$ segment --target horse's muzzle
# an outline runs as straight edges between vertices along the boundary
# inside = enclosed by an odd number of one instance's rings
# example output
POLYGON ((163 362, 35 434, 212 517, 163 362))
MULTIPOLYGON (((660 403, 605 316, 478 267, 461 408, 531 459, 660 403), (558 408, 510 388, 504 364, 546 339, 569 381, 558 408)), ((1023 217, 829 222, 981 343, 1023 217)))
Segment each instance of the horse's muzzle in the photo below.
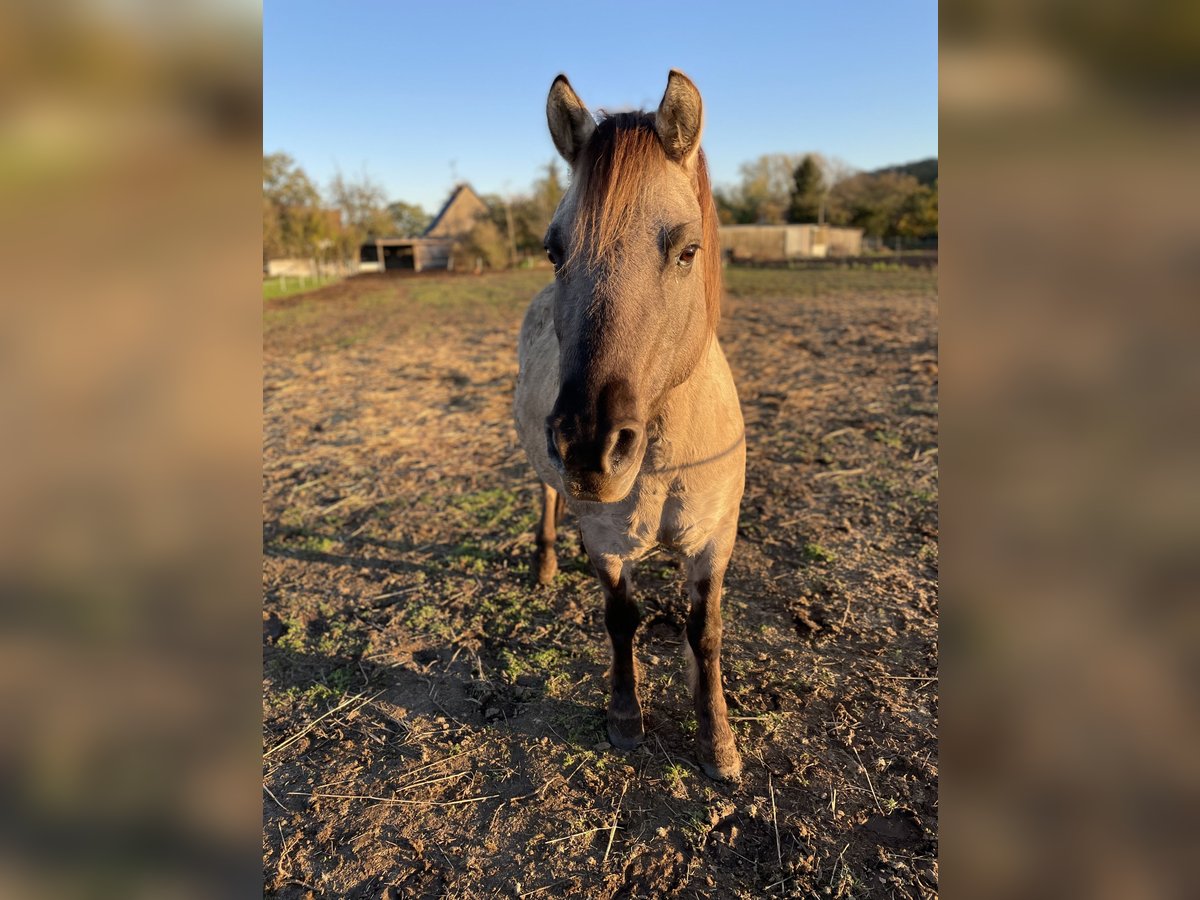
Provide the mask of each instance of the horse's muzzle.
POLYGON ((563 476, 564 487, 575 499, 593 502, 617 502, 629 493, 646 449, 645 427, 632 420, 617 422, 606 428, 593 430, 580 427, 579 418, 553 415, 546 420, 547 451, 551 462, 563 476))

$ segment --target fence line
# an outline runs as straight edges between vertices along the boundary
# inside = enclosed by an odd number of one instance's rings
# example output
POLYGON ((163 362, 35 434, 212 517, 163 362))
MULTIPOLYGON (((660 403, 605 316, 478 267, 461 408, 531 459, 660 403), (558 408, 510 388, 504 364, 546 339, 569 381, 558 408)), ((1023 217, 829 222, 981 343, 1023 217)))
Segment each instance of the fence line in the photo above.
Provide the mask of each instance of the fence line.
POLYGON ((289 290, 289 286, 293 287, 295 292, 316 288, 330 284, 345 277, 344 275, 331 273, 319 276, 313 274, 305 275, 292 275, 282 274, 263 278, 264 287, 274 284, 278 286, 280 294, 286 294, 289 290))

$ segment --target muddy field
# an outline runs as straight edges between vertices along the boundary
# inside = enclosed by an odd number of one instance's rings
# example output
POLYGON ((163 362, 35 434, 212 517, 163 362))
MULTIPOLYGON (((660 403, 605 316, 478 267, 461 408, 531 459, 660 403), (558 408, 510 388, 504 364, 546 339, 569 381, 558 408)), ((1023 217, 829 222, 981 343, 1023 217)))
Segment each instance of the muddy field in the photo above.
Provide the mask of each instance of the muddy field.
POLYGON ((645 616, 638 640, 648 741, 630 754, 606 746, 604 709, 607 654, 602 600, 569 517, 560 537, 560 575, 552 589, 529 584, 537 487, 510 423, 516 336, 525 303, 548 278, 545 270, 478 277, 361 278, 265 305, 264 482, 264 894, 281 897, 760 897, 927 898, 937 895, 937 536, 937 272, 908 270, 733 270, 720 334, 739 386, 747 426, 748 468, 739 539, 726 580, 724 661, 730 715, 747 768, 738 787, 709 781, 694 763, 694 722, 682 667, 680 639, 686 607, 677 565, 666 555, 642 563, 637 582, 645 616))

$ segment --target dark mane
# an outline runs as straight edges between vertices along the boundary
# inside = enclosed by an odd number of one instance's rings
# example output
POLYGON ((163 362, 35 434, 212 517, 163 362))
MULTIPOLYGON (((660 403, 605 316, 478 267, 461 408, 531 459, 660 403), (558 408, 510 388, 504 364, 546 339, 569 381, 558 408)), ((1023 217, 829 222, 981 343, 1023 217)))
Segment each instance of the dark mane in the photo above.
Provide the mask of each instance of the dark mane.
MULTIPOLYGON (((670 163, 655 129, 655 115, 644 112, 626 112, 603 116, 582 152, 577 166, 580 182, 578 217, 570 253, 572 260, 585 259, 591 265, 612 263, 622 235, 632 223, 636 210, 652 197, 657 179, 670 163)), ((721 260, 717 215, 704 153, 699 150, 691 180, 702 212, 702 247, 700 256, 710 330, 715 329, 719 316, 721 292, 721 260)))

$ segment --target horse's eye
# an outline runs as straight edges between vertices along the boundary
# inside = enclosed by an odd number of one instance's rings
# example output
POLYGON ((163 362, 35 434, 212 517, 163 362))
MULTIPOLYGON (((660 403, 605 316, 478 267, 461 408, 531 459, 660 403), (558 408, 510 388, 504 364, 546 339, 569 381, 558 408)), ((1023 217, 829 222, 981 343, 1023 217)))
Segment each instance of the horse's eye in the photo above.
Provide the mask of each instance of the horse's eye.
POLYGON ((678 264, 682 267, 689 267, 693 261, 700 246, 694 244, 686 247, 682 250, 678 258, 678 264))
POLYGON ((546 255, 548 260, 557 268, 559 264, 553 252, 546 246, 546 255))

